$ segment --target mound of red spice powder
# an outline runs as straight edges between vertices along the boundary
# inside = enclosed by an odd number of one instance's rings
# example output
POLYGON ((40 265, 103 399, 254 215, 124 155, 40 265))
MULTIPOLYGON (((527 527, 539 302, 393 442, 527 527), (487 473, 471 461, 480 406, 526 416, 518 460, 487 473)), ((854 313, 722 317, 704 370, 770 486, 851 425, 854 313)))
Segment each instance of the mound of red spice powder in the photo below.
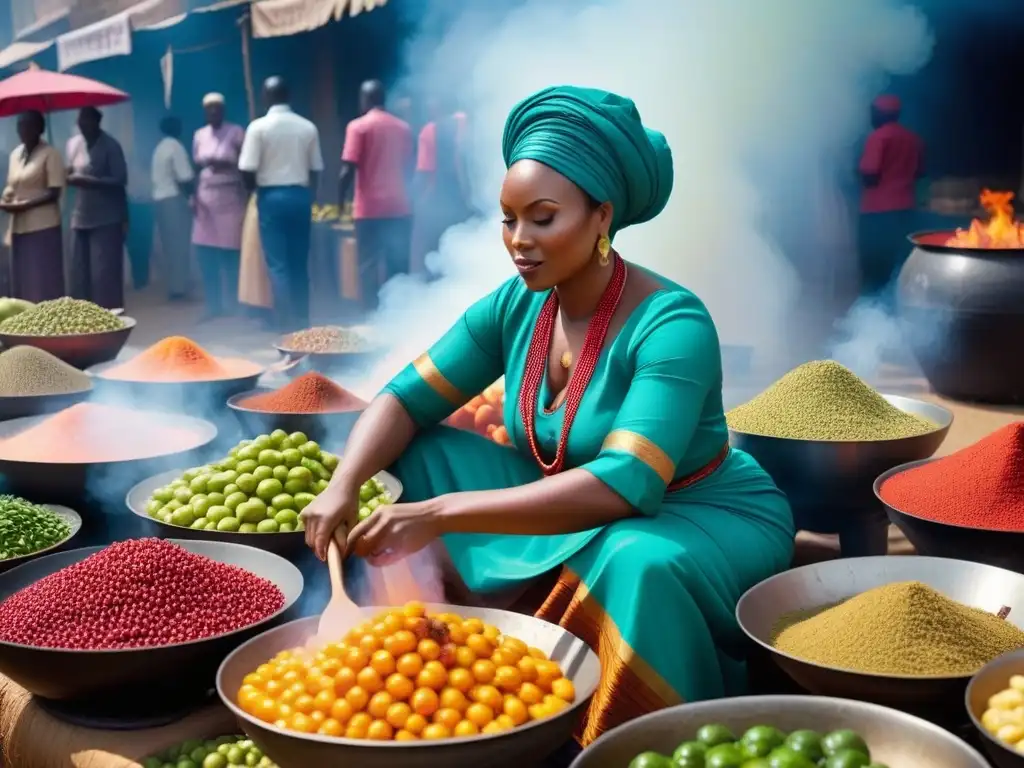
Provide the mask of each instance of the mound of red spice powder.
POLYGON ((102 374, 106 378, 137 381, 168 381, 213 380, 229 378, 231 374, 218 360, 195 342, 185 337, 173 336, 157 342, 127 362, 107 370, 102 374))
POLYGON ((892 476, 881 485, 879 492, 885 503, 905 513, 942 523, 981 529, 1024 532, 1024 422, 1015 422, 950 455, 892 476))
POLYGON ((200 556, 172 543, 153 538, 117 542, 82 561, 46 577, 0 602, 0 641, 40 647, 85 650, 123 649, 162 646, 205 638, 247 627, 271 616, 284 606, 284 596, 274 584, 245 570, 200 556))
POLYGON ((319 413, 346 412, 365 409, 367 403, 326 377, 316 372, 309 372, 297 378, 288 384, 274 391, 251 396, 240 401, 238 405, 251 410, 272 413, 319 413))

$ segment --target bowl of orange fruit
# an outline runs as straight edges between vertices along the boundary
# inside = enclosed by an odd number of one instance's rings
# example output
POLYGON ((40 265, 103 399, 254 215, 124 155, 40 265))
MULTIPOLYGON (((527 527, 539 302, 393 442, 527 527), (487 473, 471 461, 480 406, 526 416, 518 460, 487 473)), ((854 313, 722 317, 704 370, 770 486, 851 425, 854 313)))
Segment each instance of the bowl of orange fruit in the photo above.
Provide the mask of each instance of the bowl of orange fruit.
POLYGON ((510 445, 510 439, 504 421, 503 412, 505 397, 504 378, 497 381, 452 414, 447 421, 448 425, 460 429, 475 432, 502 445, 510 445))
POLYGON ((479 764, 495 768, 535 766, 570 739, 600 679, 600 660, 584 642, 562 628, 533 617, 501 610, 412 603, 399 608, 360 608, 361 622, 342 637, 321 647, 306 645, 316 635, 319 617, 309 617, 280 626, 241 645, 222 663, 216 680, 219 696, 238 718, 247 736, 280 768, 343 765, 365 768, 436 768, 479 764))

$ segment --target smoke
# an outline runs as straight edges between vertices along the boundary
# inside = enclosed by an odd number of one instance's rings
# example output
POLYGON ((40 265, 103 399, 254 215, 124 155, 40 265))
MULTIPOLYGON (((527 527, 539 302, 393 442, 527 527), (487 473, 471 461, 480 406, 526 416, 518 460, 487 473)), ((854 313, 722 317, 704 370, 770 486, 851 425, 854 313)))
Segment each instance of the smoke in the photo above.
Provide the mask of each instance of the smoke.
POLYGON ((389 357, 355 386, 363 395, 373 394, 387 379, 436 340, 470 304, 514 273, 500 240, 497 200, 502 174, 500 135, 506 115, 516 101, 547 85, 569 83, 614 90, 634 99, 646 124, 665 133, 674 152, 676 188, 665 212, 652 223, 624 231, 615 244, 626 257, 692 289, 709 305, 724 343, 753 346, 759 359, 790 355, 808 340, 794 330, 793 306, 810 301, 827 307, 850 279, 854 262, 850 215, 839 188, 852 177, 855 144, 867 127, 867 105, 891 75, 912 73, 928 60, 933 42, 926 20, 916 8, 885 0, 838 3, 804 0, 752 3, 745 0, 692 0, 670 4, 655 0, 615 0, 553 3, 531 0, 512 9, 474 10, 451 20, 445 4, 406 3, 418 17, 420 34, 408 45, 408 92, 419 92, 452 82, 472 122, 472 196, 486 217, 450 230, 430 263, 443 279, 428 284, 403 276, 384 287, 375 325, 389 357))

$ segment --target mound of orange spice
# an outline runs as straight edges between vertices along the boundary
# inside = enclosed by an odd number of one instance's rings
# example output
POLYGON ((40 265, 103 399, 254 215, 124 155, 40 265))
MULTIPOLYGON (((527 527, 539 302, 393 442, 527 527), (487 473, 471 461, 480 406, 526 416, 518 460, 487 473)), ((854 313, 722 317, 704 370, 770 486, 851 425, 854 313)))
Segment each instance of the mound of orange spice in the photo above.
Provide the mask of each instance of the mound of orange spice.
POLYGON ((159 341, 127 362, 107 370, 102 374, 106 378, 122 380, 163 382, 174 381, 197 381, 229 378, 232 374, 215 358, 194 341, 182 336, 172 336, 159 341))
POLYGON ((330 736, 379 741, 431 740, 498 733, 557 714, 576 700, 575 688, 556 662, 549 660, 544 653, 476 618, 463 618, 451 613, 428 615, 422 603, 408 603, 404 608, 392 609, 352 629, 343 641, 330 644, 315 654, 306 649, 284 650, 244 678, 237 697, 238 705, 251 716, 286 730, 330 736))
POLYGON ((453 427, 476 432, 502 445, 510 445, 510 439, 506 428, 503 423, 504 381, 500 379, 471 400, 449 417, 448 424, 453 427))

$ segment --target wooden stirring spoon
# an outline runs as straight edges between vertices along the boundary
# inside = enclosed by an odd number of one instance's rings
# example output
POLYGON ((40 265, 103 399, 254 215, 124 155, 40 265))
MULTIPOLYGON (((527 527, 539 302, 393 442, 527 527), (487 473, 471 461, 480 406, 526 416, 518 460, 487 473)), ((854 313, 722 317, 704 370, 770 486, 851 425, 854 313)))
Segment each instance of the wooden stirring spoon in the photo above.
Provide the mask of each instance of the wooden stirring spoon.
POLYGON ((348 631, 360 621, 361 613, 359 608, 346 593, 343 580, 343 566, 342 549, 338 542, 336 533, 330 542, 327 559, 331 588, 331 598, 320 619, 317 632, 307 643, 307 647, 320 647, 343 638, 348 631))

